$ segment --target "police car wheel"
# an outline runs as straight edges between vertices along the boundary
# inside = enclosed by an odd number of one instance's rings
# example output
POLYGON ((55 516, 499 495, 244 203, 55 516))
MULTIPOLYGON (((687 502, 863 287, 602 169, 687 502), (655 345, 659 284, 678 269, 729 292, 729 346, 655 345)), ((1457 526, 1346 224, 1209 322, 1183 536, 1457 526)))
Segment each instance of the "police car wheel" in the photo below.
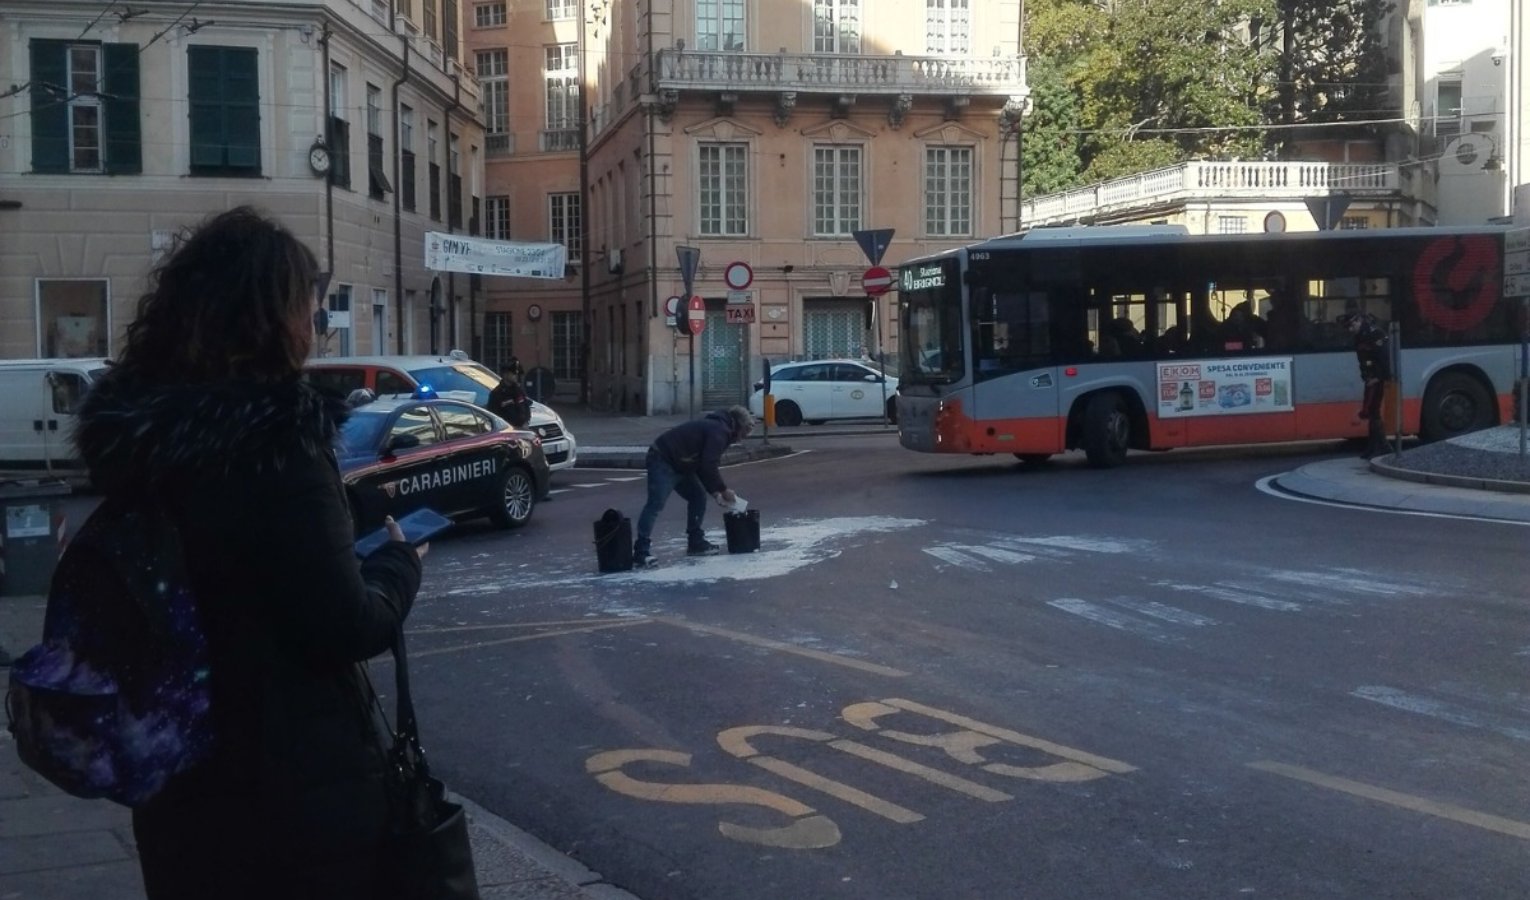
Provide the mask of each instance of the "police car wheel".
POLYGON ((520 466, 510 466, 500 480, 496 497, 496 504, 490 512, 490 518, 500 528, 517 528, 525 525, 530 518, 536 502, 535 482, 530 472, 520 466))

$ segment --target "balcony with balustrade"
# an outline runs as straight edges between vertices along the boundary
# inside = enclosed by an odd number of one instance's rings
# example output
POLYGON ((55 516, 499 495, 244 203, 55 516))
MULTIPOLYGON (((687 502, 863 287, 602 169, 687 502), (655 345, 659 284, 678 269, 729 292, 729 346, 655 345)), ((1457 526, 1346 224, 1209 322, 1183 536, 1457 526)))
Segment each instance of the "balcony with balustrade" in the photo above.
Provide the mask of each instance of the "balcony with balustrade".
POLYGON ((897 123, 912 105, 913 97, 940 97, 953 107, 966 106, 972 98, 983 97, 1017 101, 1026 94, 1026 59, 1022 56, 969 57, 965 56, 911 56, 896 54, 771 53, 666 49, 657 52, 655 79, 661 116, 671 113, 682 92, 698 92, 712 95, 725 105, 744 95, 769 95, 776 99, 778 121, 790 116, 799 95, 825 95, 842 104, 853 103, 857 96, 872 95, 890 101, 889 117, 897 123))
POLYGON ((1044 195, 1022 201, 1022 223, 1027 227, 1078 224, 1105 224, 1132 220, 1135 214, 1206 202, 1298 202, 1317 197, 1343 195, 1355 200, 1384 201, 1406 199, 1413 179, 1400 163, 1359 163, 1230 161, 1193 161, 1071 190, 1044 195))

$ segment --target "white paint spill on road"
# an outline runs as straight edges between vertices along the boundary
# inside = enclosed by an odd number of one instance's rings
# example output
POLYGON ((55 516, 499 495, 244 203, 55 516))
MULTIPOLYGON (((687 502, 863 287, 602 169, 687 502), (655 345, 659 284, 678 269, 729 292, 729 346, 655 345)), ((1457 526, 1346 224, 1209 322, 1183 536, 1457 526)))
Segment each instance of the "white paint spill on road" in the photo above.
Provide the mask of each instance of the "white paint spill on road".
POLYGON ((902 530, 924 524, 925 520, 888 517, 847 517, 808 521, 787 521, 764 530, 760 551, 748 554, 724 554, 701 557, 684 557, 680 542, 654 547, 662 562, 655 568, 603 574, 590 571, 595 560, 588 560, 588 567, 549 577, 518 577, 512 582, 477 582, 445 591, 446 596, 474 596, 552 587, 597 586, 603 588, 657 584, 697 584, 727 581, 748 581, 780 577, 842 554, 845 545, 861 535, 902 530))
POLYGON ((979 572, 988 572, 992 569, 980 559, 964 552, 956 546, 944 545, 923 548, 923 552, 948 564, 965 570, 979 572))
POLYGON ((1216 624, 1216 620, 1207 616, 1157 602, 1128 597, 1114 597, 1106 601, 1113 604, 1153 618, 1177 624, 1199 627, 1216 624))
POLYGON ((1448 704, 1432 698, 1413 695, 1391 687, 1370 685, 1360 687, 1351 692, 1352 696, 1402 711, 1430 717, 1454 724, 1481 730, 1491 731, 1516 740, 1530 741, 1530 727, 1521 725, 1448 704))
POLYGON ((1221 583, 1209 586, 1160 581, 1152 583, 1157 587, 1161 587, 1183 592, 1199 594, 1216 600, 1281 612, 1300 612, 1303 608, 1300 604, 1277 598, 1241 585, 1221 583))
POLYGON ((1115 629, 1136 634, 1141 637, 1159 641, 1172 640, 1172 636, 1167 634, 1155 623, 1109 609, 1081 599, 1071 598, 1060 598, 1048 602, 1049 606, 1115 629))

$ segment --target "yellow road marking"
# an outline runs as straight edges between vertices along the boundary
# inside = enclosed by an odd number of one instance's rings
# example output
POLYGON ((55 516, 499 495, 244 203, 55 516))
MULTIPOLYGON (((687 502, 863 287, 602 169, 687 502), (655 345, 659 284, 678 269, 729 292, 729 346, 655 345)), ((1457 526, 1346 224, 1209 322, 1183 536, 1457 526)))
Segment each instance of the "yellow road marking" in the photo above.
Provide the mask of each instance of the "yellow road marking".
POLYGON ((1370 785, 1296 766, 1270 761, 1260 761, 1247 764, 1251 768, 1394 806, 1530 841, 1530 824, 1450 804, 1370 785))
POLYGON ((1120 774, 1136 771, 1136 767, 1129 764, 1089 753, 992 725, 964 716, 903 699, 890 698, 883 701, 888 705, 948 722, 978 733, 988 735, 1017 745, 1029 747, 1105 771, 1120 774))
POLYGON ((759 755, 747 759, 750 763, 789 780, 829 795, 900 824, 908 824, 922 820, 925 816, 906 808, 774 757, 759 755))
POLYGON ((853 741, 845 740, 834 740, 829 746, 856 756, 923 779, 974 798, 990 802, 1013 800, 1011 795, 959 777, 853 741))
MULTIPOLYGON (((566 635, 642 625, 653 621, 648 619, 635 619, 585 627, 562 629, 449 647, 437 648, 420 651, 411 649, 409 653, 410 658, 417 658, 491 647, 501 645, 566 635)), ((391 661, 390 657, 378 661, 391 661)))
POLYGON ((505 623, 412 629, 406 633, 410 635, 422 635, 485 630, 548 627, 620 624, 643 624, 653 621, 646 617, 639 618, 631 617, 609 618, 505 623))
POLYGON ((836 654, 800 647, 786 643, 726 629, 700 624, 683 619, 668 617, 654 617, 653 621, 699 632, 728 638, 739 642, 796 655, 869 673, 891 677, 906 677, 909 672, 836 654))

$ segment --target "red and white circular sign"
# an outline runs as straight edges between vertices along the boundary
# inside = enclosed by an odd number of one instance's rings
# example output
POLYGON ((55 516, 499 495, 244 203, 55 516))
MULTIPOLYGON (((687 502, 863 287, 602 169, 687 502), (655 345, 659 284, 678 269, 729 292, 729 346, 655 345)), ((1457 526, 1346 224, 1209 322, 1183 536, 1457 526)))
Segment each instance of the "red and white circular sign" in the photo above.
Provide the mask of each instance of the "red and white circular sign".
POLYGON ((705 328, 705 302, 701 296, 692 296, 688 301, 687 324, 692 335, 700 335, 705 328))
POLYGON ((675 318, 679 316, 683 301, 681 297, 677 295, 672 295, 666 299, 664 308, 666 317, 671 318, 675 318))
POLYGON ((724 271, 724 281, 731 290, 742 290, 747 288, 752 284, 753 276, 752 268, 746 263, 739 260, 728 264, 724 271))
POLYGON ((893 284, 893 275, 887 268, 879 266, 872 266, 866 270, 861 281, 864 292, 869 296, 878 296, 886 293, 893 284))

